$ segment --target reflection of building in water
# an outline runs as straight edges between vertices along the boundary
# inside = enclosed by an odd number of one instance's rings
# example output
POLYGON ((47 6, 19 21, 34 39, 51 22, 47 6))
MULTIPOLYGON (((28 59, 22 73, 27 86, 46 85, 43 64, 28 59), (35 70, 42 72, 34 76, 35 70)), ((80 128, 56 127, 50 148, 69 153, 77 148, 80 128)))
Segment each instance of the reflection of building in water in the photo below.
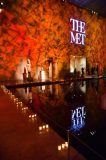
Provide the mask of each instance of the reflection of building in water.
POLYGON ((69 100, 69 101, 73 99, 74 100, 75 98, 80 99, 82 99, 84 95, 86 92, 86 82, 74 83, 74 82, 69 85, 63 84, 44 85, 40 85, 42 86, 36 87, 38 88, 38 92, 46 93, 44 94, 47 95, 53 95, 57 97, 64 96, 65 98, 65 100, 69 100))
POLYGON ((38 87, 39 92, 45 93, 46 96, 49 95, 59 96, 60 86, 57 84, 53 85, 43 85, 38 87))
POLYGON ((28 88, 25 88, 25 92, 24 97, 28 103, 32 103, 32 92, 30 87, 26 87, 28 88))
POLYGON ((82 81, 80 87, 81 91, 84 93, 86 93, 86 81, 82 81))
POLYGON ((98 91, 99 84, 99 80, 95 78, 96 79, 92 79, 91 83, 92 87, 93 87, 97 90, 95 91, 98 91))
POLYGON ((32 92, 30 91, 28 95, 28 101, 31 105, 32 101, 32 92))
POLYGON ((32 103, 32 91, 30 87, 25 87, 27 88, 22 89, 24 88, 18 89, 17 90, 20 96, 21 94, 21 98, 25 100, 25 102, 32 103))
POLYGON ((82 129, 85 125, 85 119, 86 115, 85 106, 81 106, 83 107, 78 107, 75 109, 71 110, 72 113, 71 118, 71 125, 70 130, 74 132, 80 131, 80 129, 82 129))
MULTIPOLYGON (((74 82, 70 85, 70 88, 68 87, 66 92, 66 86, 65 88, 64 92, 65 90, 65 96, 64 97, 68 104, 69 103, 75 104, 73 103, 75 103, 76 104, 81 103, 82 106, 82 101, 84 105, 84 97, 86 89, 82 89, 83 86, 82 85, 80 81, 79 83, 77 82, 78 83, 74 82)), ((75 106, 77 105, 73 105, 75 106)))

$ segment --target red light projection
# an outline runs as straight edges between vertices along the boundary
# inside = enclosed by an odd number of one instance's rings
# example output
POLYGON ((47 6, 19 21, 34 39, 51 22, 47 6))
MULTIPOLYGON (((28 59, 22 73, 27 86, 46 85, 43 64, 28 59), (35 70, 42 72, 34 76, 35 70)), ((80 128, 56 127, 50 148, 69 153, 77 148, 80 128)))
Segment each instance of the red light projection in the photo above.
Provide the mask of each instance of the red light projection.
MULTIPOLYGON (((41 0, 33 2, 32 4, 30 0, 23 1, 21 0, 12 5, 11 11, 5 10, 0 17, 0 80, 10 79, 14 79, 15 74, 18 66, 29 59, 30 59, 31 63, 32 78, 33 76, 34 78, 38 67, 40 67, 48 73, 49 64, 48 60, 51 56, 53 59, 53 63, 57 63, 58 68, 58 72, 60 71, 64 62, 70 62, 70 55, 81 56, 85 56, 90 67, 94 66, 97 62, 99 65, 99 71, 102 72, 106 59, 105 53, 106 49, 106 40, 105 36, 106 30, 106 20, 102 18, 99 18, 95 15, 91 15, 85 10, 77 7, 67 2, 63 4, 59 1, 55 2, 47 0, 42 2, 41 0), (70 17, 75 17, 75 19, 80 19, 84 22, 86 22, 86 39, 83 39, 83 41, 78 41, 78 43, 83 43, 87 44, 83 46, 74 44, 76 45, 70 43, 70 22, 69 24, 70 17)), ((24 65, 20 65, 23 66, 22 70, 24 71, 24 65)), ((57 76, 58 79, 58 73, 57 76)))

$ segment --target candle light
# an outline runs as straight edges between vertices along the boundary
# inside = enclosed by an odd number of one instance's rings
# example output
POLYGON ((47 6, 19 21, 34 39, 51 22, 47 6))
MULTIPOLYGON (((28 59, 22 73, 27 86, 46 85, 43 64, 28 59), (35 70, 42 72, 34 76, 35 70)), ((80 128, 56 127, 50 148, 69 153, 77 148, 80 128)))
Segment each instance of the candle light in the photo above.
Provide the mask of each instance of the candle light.
POLYGON ((62 144, 62 148, 64 149, 65 148, 65 144, 62 144))
POLYGON ((65 142, 65 147, 68 147, 68 142, 65 142))
POLYGON ((43 125, 43 129, 45 129, 45 125, 43 125))
POLYGON ((42 126, 40 126, 39 129, 40 132, 42 130, 42 126))
POLYGON ((58 148, 59 152, 61 150, 61 146, 59 144, 58 148))
POLYGON ((49 127, 48 124, 44 127, 48 128, 49 127))

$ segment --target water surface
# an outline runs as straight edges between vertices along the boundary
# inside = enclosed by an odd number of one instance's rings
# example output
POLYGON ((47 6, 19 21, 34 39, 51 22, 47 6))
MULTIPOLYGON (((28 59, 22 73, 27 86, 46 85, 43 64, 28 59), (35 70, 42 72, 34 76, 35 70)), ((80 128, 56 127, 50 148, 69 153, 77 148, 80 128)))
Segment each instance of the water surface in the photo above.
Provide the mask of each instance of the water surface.
POLYGON ((67 83, 61 84, 49 85, 33 87, 19 88, 18 88, 12 91, 25 103, 47 123, 61 136, 66 140, 69 138, 71 144, 83 154, 89 158, 87 159, 93 160, 97 159, 99 160, 106 159, 106 136, 105 138, 106 132, 106 80, 104 79, 92 79, 92 80, 76 82, 67 83))

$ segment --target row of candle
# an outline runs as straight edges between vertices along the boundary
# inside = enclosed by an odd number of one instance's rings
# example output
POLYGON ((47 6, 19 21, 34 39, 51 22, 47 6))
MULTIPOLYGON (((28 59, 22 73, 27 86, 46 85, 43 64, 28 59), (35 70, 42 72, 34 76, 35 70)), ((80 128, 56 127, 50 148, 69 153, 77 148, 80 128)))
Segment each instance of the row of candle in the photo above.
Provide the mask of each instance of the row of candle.
POLYGON ((66 142, 60 145, 58 145, 58 149, 60 152, 63 148, 64 149, 68 148, 68 142, 66 142))
MULTIPOLYGON (((16 96, 12 94, 5 86, 1 85, 2 90, 3 88, 4 93, 9 94, 11 99, 13 99, 13 100, 16 104, 17 107, 20 106, 22 107, 22 111, 24 112, 29 109, 28 108, 28 107, 23 106, 23 104, 20 100, 19 102, 19 99, 15 97, 16 96)), ((68 147, 68 142, 66 142, 60 145, 58 145, 58 151, 60 151, 64 149, 67 149, 68 147)), ((40 128, 38 128, 40 132, 45 131, 49 129, 49 125, 47 124, 43 125, 38 127, 40 128)), ((29 119, 34 121, 35 118, 36 120, 37 114, 30 114, 29 117, 29 119)))
MULTIPOLYGON (((23 104, 17 97, 16 98, 14 94, 3 85, 1 85, 2 90, 3 88, 4 93, 8 94, 9 96, 10 94, 10 98, 14 100, 12 101, 16 104, 17 108, 20 106, 23 113, 27 113, 26 112, 28 109, 28 107, 23 105, 23 104)), ((33 115, 29 115, 29 118, 34 120, 34 118, 38 115, 34 114, 31 114, 33 115)))
POLYGON ((45 125, 39 126, 39 131, 41 131, 49 128, 49 125, 47 124, 45 125))

